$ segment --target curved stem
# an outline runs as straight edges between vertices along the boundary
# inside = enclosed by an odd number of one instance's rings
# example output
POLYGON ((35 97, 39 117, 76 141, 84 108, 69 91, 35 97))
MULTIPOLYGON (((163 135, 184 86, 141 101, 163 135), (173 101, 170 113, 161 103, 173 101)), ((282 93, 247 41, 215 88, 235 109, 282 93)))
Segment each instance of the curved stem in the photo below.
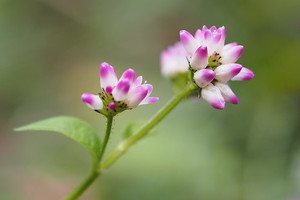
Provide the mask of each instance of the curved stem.
POLYGON ((93 168, 89 176, 76 188, 73 191, 69 196, 64 199, 67 200, 74 200, 78 198, 94 181, 101 173, 101 171, 107 169, 115 162, 133 145, 148 134, 149 131, 154 127, 174 109, 182 99, 189 95, 192 92, 197 89, 197 86, 193 84, 189 84, 185 89, 175 96, 159 111, 140 129, 133 135, 124 141, 119 144, 114 152, 105 160, 100 164, 102 158, 104 154, 109 138, 111 131, 113 116, 108 116, 107 119, 106 135, 102 144, 102 148, 99 157, 99 162, 96 168, 93 168))
POLYGON ((86 179, 71 192, 64 200, 74 200, 78 198, 94 181, 99 175, 99 172, 95 170, 93 170, 86 179))
POLYGON ((100 173, 97 168, 98 168, 99 163, 100 163, 105 151, 110 135, 112 126, 113 118, 114 117, 110 115, 108 116, 107 117, 107 123, 105 137, 103 141, 102 146, 99 157, 97 165, 93 168, 92 169, 88 177, 69 194, 65 199, 66 200, 74 200, 78 198, 94 181, 99 175, 100 173))
POLYGON ((183 90, 178 94, 171 99, 153 118, 134 134, 126 140, 120 143, 117 147, 115 151, 105 160, 101 163, 100 167, 100 171, 104 170, 108 168, 117 160, 133 145, 148 134, 149 131, 155 126, 174 109, 182 99, 189 95, 189 94, 197 88, 194 84, 190 84, 183 90))

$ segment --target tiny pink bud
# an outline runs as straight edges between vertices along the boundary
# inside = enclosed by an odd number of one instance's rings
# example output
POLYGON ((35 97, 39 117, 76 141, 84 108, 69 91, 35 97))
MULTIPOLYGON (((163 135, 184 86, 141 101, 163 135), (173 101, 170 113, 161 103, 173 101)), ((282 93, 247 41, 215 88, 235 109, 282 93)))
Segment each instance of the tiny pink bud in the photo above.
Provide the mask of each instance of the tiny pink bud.
POLYGON ((107 93, 111 94, 113 89, 113 87, 111 86, 107 86, 105 90, 106 90, 107 93))
POLYGON ((115 110, 116 108, 116 104, 114 102, 110 102, 108 105, 108 108, 111 110, 115 110))

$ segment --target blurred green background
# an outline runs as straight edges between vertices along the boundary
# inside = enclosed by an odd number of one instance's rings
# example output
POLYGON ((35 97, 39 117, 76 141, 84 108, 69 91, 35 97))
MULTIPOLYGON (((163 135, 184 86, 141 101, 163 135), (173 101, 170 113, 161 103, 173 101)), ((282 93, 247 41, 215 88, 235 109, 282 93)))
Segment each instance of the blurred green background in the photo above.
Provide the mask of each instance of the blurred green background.
POLYGON ((47 200, 60 199, 65 195, 86 176, 90 163, 89 155, 78 145, 58 134, 40 133, 15 133, 12 129, 30 122, 57 115, 71 115, 89 121, 103 137, 105 119, 87 108, 80 100, 80 95, 84 92, 98 93, 99 89, 98 67, 100 63, 106 61, 113 65, 120 75, 127 67, 132 67, 156 88, 152 96, 159 96, 161 100, 157 104, 143 106, 122 114, 115 119, 115 126, 108 151, 119 141, 127 123, 137 120, 146 120, 156 112, 172 95, 171 84, 160 75, 159 56, 161 51, 178 40, 178 30, 185 29, 193 32, 203 25, 227 26, 227 42, 237 42, 245 46, 245 52, 239 62, 254 71, 256 75, 254 80, 246 82, 233 82, 231 86, 240 98, 240 105, 229 105, 222 111, 212 109, 204 102, 185 101, 172 112, 155 130, 148 138, 134 147, 91 187, 82 199, 125 200, 129 199, 158 200, 293 200, 300 199, 300 66, 299 62, 300 44, 300 0, 242 0, 191 0, 154 0, 150 1, 140 0, 108 1, 84 0, 0 0, 0 95, 0 200, 47 200))

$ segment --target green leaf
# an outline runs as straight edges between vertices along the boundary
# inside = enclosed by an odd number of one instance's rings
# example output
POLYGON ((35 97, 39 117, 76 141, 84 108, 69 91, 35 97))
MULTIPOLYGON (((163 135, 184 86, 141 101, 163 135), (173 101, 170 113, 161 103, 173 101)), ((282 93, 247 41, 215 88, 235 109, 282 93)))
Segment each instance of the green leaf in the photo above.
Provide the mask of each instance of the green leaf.
POLYGON ((98 136, 95 130, 87 123, 77 118, 66 116, 57 116, 59 117, 54 117, 29 124, 15 129, 15 131, 51 131, 60 133, 68 137, 81 145, 87 149, 91 155, 93 159, 94 164, 96 164, 99 158, 100 152, 100 141, 98 136))
POLYGON ((131 136, 136 131, 140 128, 142 127, 142 125, 146 122, 142 121, 137 121, 129 123, 125 130, 123 134, 123 138, 125 139, 131 136))
MULTIPOLYGON (((124 132, 123 133, 123 139, 126 139, 130 137, 131 136, 143 126, 146 122, 144 121, 138 120, 140 121, 135 121, 128 124, 124 132)), ((159 132, 155 130, 151 130, 148 134, 148 136, 152 136, 157 134, 159 132)))

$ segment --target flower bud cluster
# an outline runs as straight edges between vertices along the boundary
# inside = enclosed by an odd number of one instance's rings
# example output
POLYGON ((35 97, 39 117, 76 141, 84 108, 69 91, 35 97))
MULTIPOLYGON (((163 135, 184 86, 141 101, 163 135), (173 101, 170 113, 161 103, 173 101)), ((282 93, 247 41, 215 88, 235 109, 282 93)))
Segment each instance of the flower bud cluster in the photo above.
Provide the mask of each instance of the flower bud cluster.
POLYGON ((87 104, 91 108, 105 115, 114 115, 128 109, 132 109, 140 105, 154 103, 158 101, 158 97, 149 97, 152 92, 153 88, 151 84, 142 84, 143 79, 142 76, 135 77, 135 71, 131 69, 126 70, 123 74, 119 80, 118 79, 114 68, 110 64, 106 63, 102 63, 100 66, 100 78, 101 92, 97 95, 86 93, 82 94, 81 98, 83 102, 87 104))
POLYGON ((226 32, 225 27, 216 28, 215 25, 208 29, 205 25, 203 28, 196 31, 194 35, 190 34, 189 32, 184 30, 180 31, 180 42, 173 46, 162 52, 161 57, 161 68, 165 76, 171 77, 180 71, 188 72, 189 70, 192 74, 192 81, 197 84, 201 91, 201 97, 207 101, 211 106, 217 109, 225 109, 225 100, 235 105, 239 102, 238 98, 233 92, 227 82, 231 80, 240 81, 249 80, 253 78, 255 74, 250 70, 235 62, 239 59, 243 52, 244 47, 235 43, 225 44, 226 32), (183 64, 184 59, 188 59, 187 64, 183 64), (180 48, 184 48, 186 51, 179 51, 180 48), (165 64, 169 61, 172 65, 165 64))

